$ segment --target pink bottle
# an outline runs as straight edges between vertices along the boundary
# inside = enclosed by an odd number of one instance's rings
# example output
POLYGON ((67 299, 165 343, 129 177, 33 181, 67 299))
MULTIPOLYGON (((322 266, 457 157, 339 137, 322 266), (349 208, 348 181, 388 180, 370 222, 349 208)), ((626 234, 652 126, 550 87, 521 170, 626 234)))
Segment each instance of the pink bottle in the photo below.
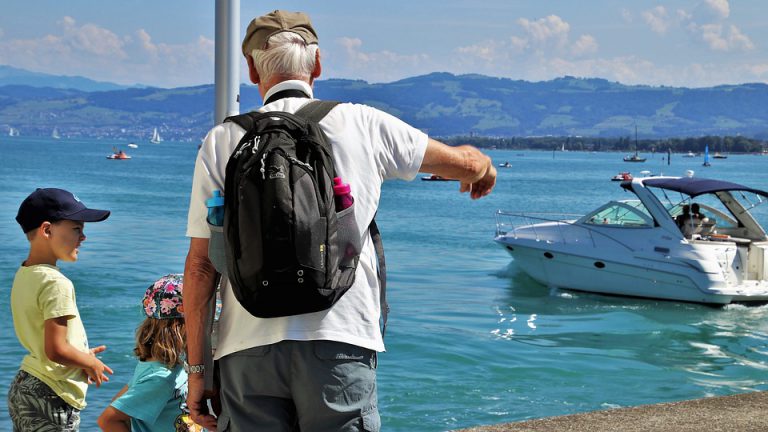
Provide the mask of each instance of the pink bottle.
POLYGON ((334 177, 333 181, 334 185, 333 187, 336 211, 339 212, 351 206, 354 202, 351 192, 350 185, 343 183, 341 177, 334 177))

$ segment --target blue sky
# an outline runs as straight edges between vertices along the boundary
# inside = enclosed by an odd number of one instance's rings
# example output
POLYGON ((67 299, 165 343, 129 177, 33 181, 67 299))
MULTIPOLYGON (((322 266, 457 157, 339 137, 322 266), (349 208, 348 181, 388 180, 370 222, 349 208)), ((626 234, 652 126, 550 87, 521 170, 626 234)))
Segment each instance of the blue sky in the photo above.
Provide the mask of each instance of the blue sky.
MULTIPOLYGON (((768 82, 768 8, 763 0, 680 0, 664 1, 580 0, 391 0, 384 2, 342 0, 273 2, 241 0, 241 35, 252 17, 277 9, 300 10, 309 13, 319 34, 324 69, 322 78, 347 78, 386 83, 410 76, 443 71, 459 74, 474 73, 532 81, 548 80, 560 76, 599 77, 623 83, 696 87, 749 82, 768 82)), ((91 0, 15 0, 5 2, 0 19, 0 63, 44 73, 81 76, 104 81, 172 87, 213 83, 214 0, 133 0, 96 2, 91 0)))

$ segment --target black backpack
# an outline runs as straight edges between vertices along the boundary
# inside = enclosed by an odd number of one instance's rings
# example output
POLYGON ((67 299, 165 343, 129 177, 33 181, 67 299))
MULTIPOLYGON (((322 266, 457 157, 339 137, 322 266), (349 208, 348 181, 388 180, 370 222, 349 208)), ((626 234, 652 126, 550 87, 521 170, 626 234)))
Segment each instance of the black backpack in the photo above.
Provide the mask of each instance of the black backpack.
MULTIPOLYGON (((354 215, 354 205, 337 213, 334 202, 333 181, 335 174, 331 144, 317 123, 339 102, 311 101, 294 114, 279 111, 247 113, 225 119, 239 125, 247 131, 231 155, 226 167, 225 184, 224 239, 228 278, 238 301, 254 316, 264 318, 295 315, 325 310, 335 304, 353 284, 362 244, 362 240, 354 215)), ((373 220, 369 228, 378 254, 383 321, 386 325, 385 272, 383 250, 377 225, 373 220)))

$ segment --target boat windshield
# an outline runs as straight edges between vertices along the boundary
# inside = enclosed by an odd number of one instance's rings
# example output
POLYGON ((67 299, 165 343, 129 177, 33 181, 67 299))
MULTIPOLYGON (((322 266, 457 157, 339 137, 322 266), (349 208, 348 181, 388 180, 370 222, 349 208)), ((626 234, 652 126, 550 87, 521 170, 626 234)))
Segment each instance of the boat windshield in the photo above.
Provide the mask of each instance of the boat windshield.
MULTIPOLYGON (((698 204, 701 216, 708 218, 710 222, 714 223, 720 228, 736 228, 740 226, 738 218, 723 202, 715 193, 706 193, 692 198, 685 194, 657 188, 647 188, 654 193, 664 205, 672 218, 675 219, 683 213, 683 207, 686 205, 691 206, 694 204, 698 204)), ((738 194, 730 199, 738 201, 743 201, 738 194)), ((742 202, 742 205, 748 206, 749 202, 742 202)))
POLYGON ((579 222, 587 224, 626 228, 649 228, 654 226, 653 218, 640 200, 626 200, 624 201, 612 201, 583 217, 579 222))
POLYGON ((721 200, 712 194, 699 195, 694 199, 687 198, 676 204, 666 206, 672 218, 674 219, 683 214, 683 206, 686 205, 698 204, 700 209, 699 214, 704 217, 708 218, 710 222, 714 223, 721 228, 735 228, 739 226, 739 222, 735 218, 731 212, 724 206, 721 200))

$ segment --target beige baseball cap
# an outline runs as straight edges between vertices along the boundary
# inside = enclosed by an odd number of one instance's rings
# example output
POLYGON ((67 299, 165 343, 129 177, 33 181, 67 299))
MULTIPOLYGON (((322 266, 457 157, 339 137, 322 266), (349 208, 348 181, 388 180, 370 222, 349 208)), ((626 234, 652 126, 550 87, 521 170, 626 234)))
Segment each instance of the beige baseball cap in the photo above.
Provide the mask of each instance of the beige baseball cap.
POLYGON ((301 12, 292 12, 276 10, 268 14, 253 19, 248 26, 242 45, 243 54, 246 56, 250 55, 254 49, 265 49, 268 39, 275 34, 286 31, 297 33, 308 44, 317 44, 318 40, 317 35, 307 15, 301 12))

